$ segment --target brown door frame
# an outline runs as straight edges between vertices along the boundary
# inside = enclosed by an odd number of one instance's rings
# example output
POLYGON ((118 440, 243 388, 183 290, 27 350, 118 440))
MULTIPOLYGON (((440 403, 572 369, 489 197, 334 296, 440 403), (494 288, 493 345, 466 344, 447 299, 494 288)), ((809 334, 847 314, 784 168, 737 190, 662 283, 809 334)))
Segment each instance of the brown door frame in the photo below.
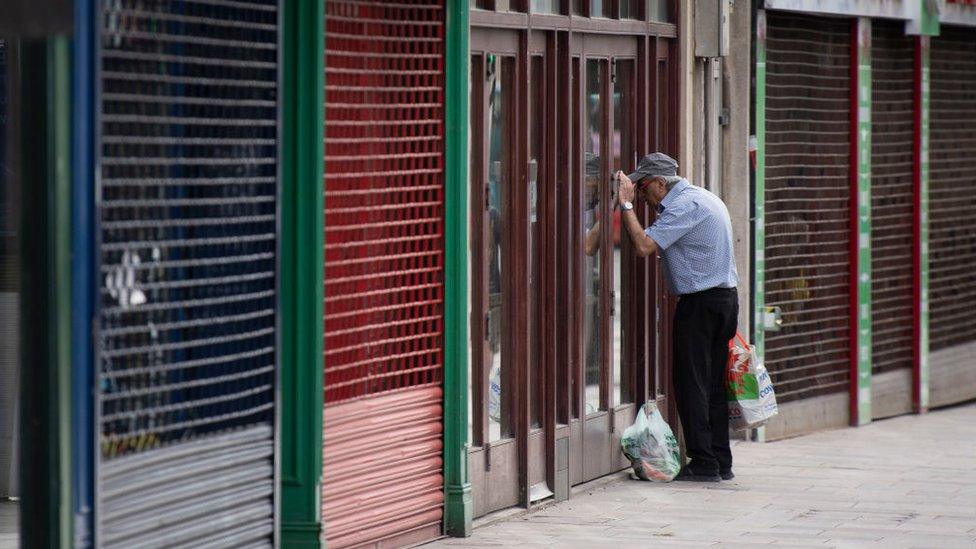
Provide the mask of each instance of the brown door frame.
MULTIPOLYGON (((518 48, 511 47, 515 35, 510 32, 491 33, 492 43, 482 50, 471 47, 472 76, 481 85, 472 85, 472 167, 471 182, 472 270, 472 381, 472 410, 473 414, 471 462, 480 458, 485 487, 509 488, 518 481, 518 466, 522 436, 520 374, 524 357, 524 343, 519 336, 519 303, 525 300, 516 274, 524 271, 524 262, 519 263, 519 250, 525 246, 520 229, 523 224, 515 213, 525 204, 514 191, 524 171, 518 164, 524 142, 515 130, 522 115, 519 111, 521 74, 518 48), (487 105, 492 92, 485 80, 489 51, 499 59, 498 71, 506 71, 504 58, 514 61, 511 73, 506 73, 505 138, 503 142, 508 151, 505 182, 499 190, 503 195, 500 200, 512 222, 501 223, 502 267, 499 274, 502 294, 500 330, 502 375, 503 414, 508 414, 507 430, 498 441, 491 441, 487 409, 490 366, 487 361, 490 266, 487 244, 492 237, 488 211, 491 143, 486 133, 491 115, 487 105)), ((521 498, 517 487, 514 491, 503 490, 485 495, 484 504, 490 510, 518 504, 521 498)))
MULTIPOLYGON (((619 167, 610 165, 614 155, 614 137, 616 126, 613 98, 616 76, 616 61, 630 60, 633 64, 632 87, 640 88, 640 59, 646 55, 642 37, 586 34, 580 37, 571 53, 580 57, 580 78, 588 76, 587 62, 591 60, 599 60, 601 76, 601 129, 600 156, 603 160, 600 219, 606 219, 600 245, 601 370, 600 409, 592 414, 581 413, 582 437, 581 450, 585 457, 578 465, 582 469, 574 476, 581 482, 618 470, 627 465, 617 450, 620 433, 633 419, 637 407, 645 396, 646 386, 638 383, 636 377, 647 377, 647 364, 639 342, 648 340, 647 323, 638 320, 648 317, 646 284, 641 276, 648 261, 634 255, 628 237, 621 233, 621 308, 615 311, 615 275, 613 217, 609 172, 619 167), (615 349, 616 320, 631 322, 632 328, 622 335, 619 352, 615 349), (622 383, 621 394, 623 403, 614 401, 613 394, 617 382, 622 383), (619 353, 621 381, 614 378, 615 360, 619 353), (629 388, 630 395, 624 394, 624 387, 629 388), (627 384, 623 384, 623 376, 628 376, 627 384), (642 335, 626 337, 626 333, 642 335)), ((625 140, 622 134, 620 146, 631 145, 631 150, 621 150, 621 169, 629 169, 633 163, 632 154, 640 150, 638 134, 646 132, 647 122, 633 116, 647 109, 645 95, 634 89, 627 114, 642 122, 640 130, 632 128, 633 135, 625 140)), ((582 316, 584 289, 578 284, 577 312, 582 316)), ((578 395, 581 410, 585 405, 585 386, 580 383, 578 395)), ((584 96, 578 115, 582 121, 586 109, 584 96)), ((583 155, 583 143, 575 143, 577 157, 583 155)), ((588 89, 585 82, 580 86, 581 91, 588 89)), ((577 186, 577 192, 583 194, 582 186, 577 186)))
MULTIPOLYGON (((486 407, 488 376, 483 338, 487 308, 486 215, 484 211, 489 143, 485 134, 488 90, 472 94, 472 114, 481 112, 480 127, 472 127, 472 159, 472 190, 472 259, 472 400, 474 420, 471 463, 480 458, 490 473, 494 454, 514 444, 514 457, 493 466, 510 468, 506 478, 517 481, 517 499, 510 504, 530 505, 530 484, 540 478, 538 458, 544 463, 543 477, 558 501, 569 496, 569 486, 587 479, 572 473, 572 461, 582 469, 583 443, 573 444, 575 429, 586 423, 583 370, 582 279, 574 270, 582 249, 582 133, 583 113, 574 112, 573 93, 578 92, 576 110, 585 110, 586 57, 605 57, 601 154, 608 172, 612 158, 613 82, 609 78, 615 58, 634 59, 633 145, 639 155, 659 149, 674 156, 677 151, 678 57, 673 25, 651 23, 636 33, 635 23, 476 10, 472 16, 471 53, 473 77, 482 72, 486 53, 515 57, 514 79, 509 82, 511 151, 508 189, 510 214, 503 238, 509 254, 502 274, 505 300, 512 303, 503 306, 503 354, 516 359, 506 362, 513 413, 511 439, 489 444, 486 407), (538 167, 537 210, 543 238, 538 259, 539 311, 528 310, 529 230, 527 183, 532 110, 532 56, 542 55, 546 94, 543 157, 538 167), (528 334, 530 313, 540 315, 538 364, 529 364, 528 334), (531 428, 531 408, 527 399, 542 397, 540 428, 531 428), (542 368, 541 387, 531 387, 530 366, 542 368), (572 89, 570 75, 578 68, 578 90, 572 89), (615 26, 626 26, 626 32, 608 34, 615 26), (533 29, 531 21, 543 23, 533 29)), ((621 373, 627 375, 633 403, 612 403, 613 318, 609 314, 613 284, 613 224, 608 221, 601 246, 602 338, 603 362, 601 400, 609 459, 595 477, 626 466, 616 450, 620 433, 644 400, 656 400, 670 421, 676 417, 671 393, 670 336, 671 299, 665 294, 659 261, 639 258, 621 245, 622 292, 638 297, 622 301, 619 312, 638 335, 622 336, 621 373)), ((638 216, 648 225, 655 214, 638 204, 638 216)), ((602 202, 609 221, 609 185, 604 185, 602 202)), ((471 475, 475 484, 491 485, 486 476, 471 475)), ((621 151, 623 165, 629 164, 628 151, 621 151)))

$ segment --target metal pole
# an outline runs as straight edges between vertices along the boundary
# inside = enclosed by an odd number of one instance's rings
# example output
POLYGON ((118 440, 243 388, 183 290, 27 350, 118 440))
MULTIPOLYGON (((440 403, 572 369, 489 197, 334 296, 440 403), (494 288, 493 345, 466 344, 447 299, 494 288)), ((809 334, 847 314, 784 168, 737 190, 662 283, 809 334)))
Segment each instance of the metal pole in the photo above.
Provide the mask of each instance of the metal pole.
POLYGON ((469 69, 469 4, 467 0, 448 0, 446 14, 445 207, 445 314, 444 417, 445 531, 450 536, 465 537, 471 534, 473 506, 467 464, 469 347, 468 326, 468 249, 468 137, 469 115, 468 95, 469 69))

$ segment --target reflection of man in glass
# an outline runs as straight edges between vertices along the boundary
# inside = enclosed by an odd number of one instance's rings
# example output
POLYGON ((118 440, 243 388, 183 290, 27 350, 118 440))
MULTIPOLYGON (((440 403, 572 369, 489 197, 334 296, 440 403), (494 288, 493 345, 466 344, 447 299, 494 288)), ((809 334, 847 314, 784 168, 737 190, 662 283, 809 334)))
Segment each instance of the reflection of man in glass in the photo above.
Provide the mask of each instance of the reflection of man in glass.
POLYGON ((602 169, 600 156, 587 152, 585 156, 584 203, 583 224, 585 232, 584 239, 584 257, 583 273, 585 304, 585 317, 590 322, 584 322, 585 362, 585 386, 598 386, 600 373, 599 314, 600 277, 598 252, 600 247, 600 220, 598 215, 600 207, 600 174, 602 169))
POLYGON ((594 256, 598 251, 600 244, 600 222, 598 216, 600 197, 600 187, 599 187, 601 167, 600 157, 588 152, 584 154, 586 159, 584 186, 584 216, 583 223, 586 230, 584 241, 584 252, 589 257, 594 256))
MULTIPOLYGON (((501 404, 501 325, 502 291, 501 271, 502 237, 501 216, 498 192, 489 194, 488 225, 488 343, 485 363, 489 368, 489 402, 488 411, 490 420, 496 424, 501 422, 503 412, 501 404)), ((495 163, 493 172, 500 171, 499 163, 495 163)), ((497 178, 494 185, 490 185, 492 190, 497 190, 497 178)))
POLYGON ((690 461, 674 480, 711 481, 733 478, 729 434, 728 411, 725 392, 725 374, 729 340, 735 335, 738 311, 737 282, 730 217, 726 207, 720 198, 676 175, 677 163, 663 152, 644 156, 635 172, 629 176, 616 172, 620 182, 619 201, 622 212, 622 222, 640 256, 645 257, 657 252, 661 254, 671 291, 680 296, 673 322, 673 365, 675 394, 690 461), (646 231, 632 209, 637 193, 660 214, 656 220, 646 231))
POLYGON ((502 424, 507 422, 507 410, 503 403, 509 399, 502 394, 501 336, 503 289, 502 277, 503 245, 503 228, 507 212, 506 195, 508 156, 504 105, 506 90, 502 80, 503 71, 499 70, 500 58, 488 56, 489 70, 488 87, 490 91, 488 107, 490 114, 487 131, 489 137, 488 234, 487 252, 488 258, 488 342, 484 364, 489 368, 488 406, 489 426, 489 440, 498 440, 502 435, 502 424))

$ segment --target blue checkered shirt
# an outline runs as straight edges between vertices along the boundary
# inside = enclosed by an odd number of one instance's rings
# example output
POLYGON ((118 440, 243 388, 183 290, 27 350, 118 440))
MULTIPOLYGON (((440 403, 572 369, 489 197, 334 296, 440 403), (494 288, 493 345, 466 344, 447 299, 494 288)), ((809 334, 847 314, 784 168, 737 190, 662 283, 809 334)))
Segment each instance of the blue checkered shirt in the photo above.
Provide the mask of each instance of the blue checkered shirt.
POLYGON ((691 185, 687 180, 681 180, 671 189, 658 207, 659 218, 644 232, 657 243, 664 262, 666 274, 672 292, 681 295, 693 293, 718 287, 733 288, 739 283, 734 258, 732 229, 729 213, 724 203, 717 196, 705 189, 691 185))

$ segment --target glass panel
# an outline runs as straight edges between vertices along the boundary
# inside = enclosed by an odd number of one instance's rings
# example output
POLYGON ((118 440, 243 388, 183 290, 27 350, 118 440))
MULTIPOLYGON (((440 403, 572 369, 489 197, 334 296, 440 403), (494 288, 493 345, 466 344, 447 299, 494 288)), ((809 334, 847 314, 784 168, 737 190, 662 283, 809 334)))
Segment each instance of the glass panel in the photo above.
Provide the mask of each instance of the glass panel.
POLYGON ((533 13, 558 14, 562 14, 562 0, 531 0, 531 9, 533 13))
POLYGON ((541 404, 544 400, 543 373, 544 365, 542 361, 541 344, 542 312, 540 308, 541 278, 540 268, 543 242, 541 211, 539 200, 539 186, 545 184, 544 173, 545 82, 544 75, 544 59, 535 55, 531 60, 530 82, 532 95, 530 119, 530 158, 527 175, 529 204, 529 289, 529 326, 530 330, 529 359, 530 390, 529 395, 530 423, 532 427, 539 427, 541 423, 541 404))
POLYGON ((601 331, 601 281, 600 246, 601 238, 599 217, 601 209, 600 198, 602 174, 606 171, 600 155, 603 123, 603 107, 601 99, 601 60, 586 60, 586 108, 584 142, 584 210, 583 214, 584 240, 583 282, 584 286, 584 318, 585 412, 590 413, 600 409, 600 387, 603 359, 601 331))
MULTIPOLYGON (((580 74, 580 58, 574 57, 572 61, 571 83, 572 105, 572 144, 578 144, 582 142, 581 107, 581 98, 582 92, 580 74)), ((580 378, 578 368, 570 374, 570 397, 572 418, 580 418, 580 378)), ((583 163, 579 157, 579 154, 575 154, 573 170, 573 189, 580 189, 580 179, 583 163)), ((588 345, 588 339, 584 339, 584 345, 588 345)), ((588 352, 584 346, 584 353, 588 352)), ((587 227, 584 220, 584 229, 587 227)), ((584 262, 584 269, 587 269, 584 262)))
POLYGON ((662 151, 667 151, 670 147, 671 138, 670 133, 670 115, 668 111, 670 103, 670 97, 668 91, 668 66, 666 60, 659 60, 658 65, 658 74, 657 79, 658 85, 657 110, 658 114, 657 127, 657 145, 656 149, 662 151))
MULTIPOLYGON (((629 172, 633 169, 635 152, 634 145, 634 62, 630 60, 617 60, 614 64, 615 77, 613 83, 613 167, 629 172)), ((625 323, 630 319, 625 318, 622 305, 624 301, 622 280, 621 227, 620 210, 614 210, 613 289, 613 352, 613 401, 615 405, 633 401, 631 386, 631 364, 625 360, 623 349, 625 323)), ((633 303, 637 296, 626 296, 626 303, 633 303)))
POLYGON ((488 108, 489 114, 487 133, 489 144, 488 203, 489 201, 487 251, 489 301, 488 306, 488 329, 489 335, 487 365, 489 369, 488 405, 489 427, 489 442, 499 440, 512 434, 512 394, 511 372, 507 360, 503 360, 502 348, 504 286, 502 282, 503 262, 507 257, 503 235, 508 223, 508 192, 510 168, 509 152, 511 148, 509 127, 514 59, 509 57, 488 56, 487 84, 490 91, 488 108))
POLYGON ((671 22, 669 5, 671 0, 648 0, 648 12, 650 20, 660 22, 671 22))
POLYGON ((590 0, 590 17, 606 17, 604 10, 604 4, 603 0, 590 0))
POLYGON ((638 8, 639 4, 639 0, 619 0, 619 8, 620 12, 619 17, 622 19, 639 19, 639 12, 638 8))
POLYGON ((583 15, 582 6, 582 0, 572 0, 572 15, 583 15))
MULTIPOLYGON (((468 142, 470 147, 469 162, 469 173, 472 178, 476 178, 478 173, 477 164, 483 156, 483 151, 477 150, 474 140, 473 129, 479 126, 478 119, 483 114, 480 110, 480 95, 484 90, 481 85, 484 72, 483 68, 482 55, 472 55, 470 69, 470 75, 468 85, 470 110, 469 114, 470 118, 468 126, 468 142)), ((473 373, 473 359, 468 364, 467 392, 468 398, 468 413, 467 440, 472 444, 481 444, 480 433, 477 439, 474 435, 474 423, 475 419, 474 408, 475 395, 473 391, 473 382, 475 377, 473 373)), ((469 272, 474 273, 478 272, 473 268, 475 253, 469 253, 469 272)), ((469 301, 468 315, 471 315, 471 302, 469 301)), ((481 298, 481 296, 473 296, 472 300, 481 298)), ((477 182, 472 179, 473 189, 477 182)), ((479 332, 473 329, 474 334, 479 332)))
POLYGON ((518 3, 512 0, 495 0, 495 11, 501 12, 514 11, 521 11, 518 7, 518 3))

